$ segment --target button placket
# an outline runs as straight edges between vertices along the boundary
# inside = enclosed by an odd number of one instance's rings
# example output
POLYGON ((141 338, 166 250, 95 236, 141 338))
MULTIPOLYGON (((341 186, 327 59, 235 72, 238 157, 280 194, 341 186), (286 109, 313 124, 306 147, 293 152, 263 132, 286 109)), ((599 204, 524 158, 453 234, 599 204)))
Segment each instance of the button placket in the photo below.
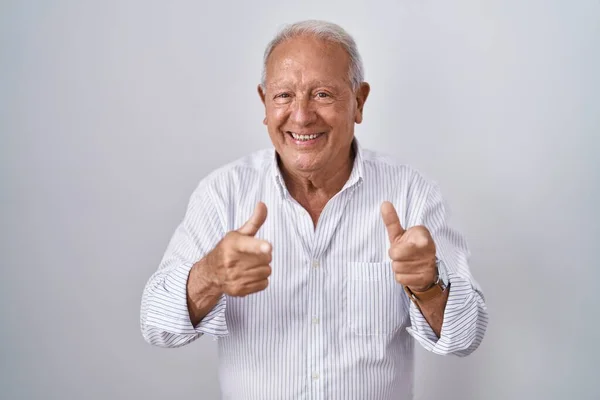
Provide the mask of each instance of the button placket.
POLYGON ((324 282, 324 272, 322 264, 317 258, 309 259, 310 269, 310 280, 309 278, 310 291, 309 318, 307 322, 310 326, 309 343, 309 372, 311 379, 311 390, 313 399, 321 399, 323 395, 323 380, 322 378, 324 346, 322 327, 320 323, 320 317, 322 314, 324 282))

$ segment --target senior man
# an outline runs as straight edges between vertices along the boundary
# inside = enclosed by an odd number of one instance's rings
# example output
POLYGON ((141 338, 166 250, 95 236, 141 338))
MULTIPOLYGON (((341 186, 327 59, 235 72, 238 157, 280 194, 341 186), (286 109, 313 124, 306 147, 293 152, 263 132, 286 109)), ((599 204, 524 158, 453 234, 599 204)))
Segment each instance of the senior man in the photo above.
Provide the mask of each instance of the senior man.
POLYGON ((265 122, 274 148, 257 152, 221 168, 202 179, 192 195, 184 219, 174 233, 160 266, 144 288, 141 311, 141 330, 148 343, 163 347, 182 347, 206 333, 218 338, 220 383, 223 399, 335 399, 346 400, 407 399, 412 397, 414 339, 433 354, 466 356, 478 347, 486 330, 487 314, 482 292, 470 273, 468 263, 469 252, 463 236, 449 226, 440 189, 411 168, 360 146, 354 136, 354 125, 361 122, 370 87, 363 80, 363 65, 354 41, 339 25, 318 21, 304 21, 286 27, 271 42, 265 51, 263 77, 258 92, 265 108, 265 122))

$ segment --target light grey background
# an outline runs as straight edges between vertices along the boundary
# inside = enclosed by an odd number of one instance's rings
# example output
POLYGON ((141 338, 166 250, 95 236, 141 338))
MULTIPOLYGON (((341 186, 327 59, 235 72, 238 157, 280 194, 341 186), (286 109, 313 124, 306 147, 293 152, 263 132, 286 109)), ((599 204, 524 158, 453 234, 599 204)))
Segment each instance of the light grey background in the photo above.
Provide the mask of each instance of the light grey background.
POLYGON ((251 151, 271 145, 262 122, 263 111, 256 92, 263 48, 281 24, 308 18, 328 19, 341 24, 357 39, 372 87, 364 122, 356 133, 364 147, 388 152, 440 183, 453 211, 454 220, 467 236, 472 250, 472 271, 485 290, 491 320, 486 338, 477 352, 465 359, 438 357, 418 351, 416 399, 600 399, 598 386, 599 264, 594 248, 599 243, 599 183, 600 3, 596 1, 449 1, 435 0, 282 2, 272 0, 225 2, 189 1, 16 1, 0 2, 0 227, 0 399, 218 399, 215 344, 208 337, 176 351, 154 348, 144 343, 139 330, 139 307, 143 285, 156 268, 171 235, 182 216, 191 191, 206 173, 251 151))

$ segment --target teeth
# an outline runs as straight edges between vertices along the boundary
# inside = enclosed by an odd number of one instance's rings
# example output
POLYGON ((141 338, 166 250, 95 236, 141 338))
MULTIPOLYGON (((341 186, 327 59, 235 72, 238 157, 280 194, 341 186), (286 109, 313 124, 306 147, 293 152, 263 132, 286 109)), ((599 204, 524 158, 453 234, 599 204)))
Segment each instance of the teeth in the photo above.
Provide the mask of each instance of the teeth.
POLYGON ((291 133, 294 139, 302 141, 306 141, 314 139, 318 137, 319 135, 320 134, 306 135, 299 135, 293 132, 291 133))

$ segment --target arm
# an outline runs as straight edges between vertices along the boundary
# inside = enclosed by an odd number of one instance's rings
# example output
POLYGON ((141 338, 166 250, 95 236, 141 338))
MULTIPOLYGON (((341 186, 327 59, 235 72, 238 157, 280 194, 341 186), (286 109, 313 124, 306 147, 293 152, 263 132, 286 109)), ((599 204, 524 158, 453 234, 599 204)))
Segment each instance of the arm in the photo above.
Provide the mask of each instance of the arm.
POLYGON ((228 334, 225 318, 226 299, 223 295, 210 286, 210 282, 202 279, 204 263, 201 259, 213 249, 225 233, 216 207, 206 185, 200 184, 191 196, 185 217, 173 235, 157 271, 151 276, 144 289, 142 297, 140 322, 142 334, 148 343, 162 347, 180 347, 193 341, 205 333, 220 336, 228 334), (192 291, 188 292, 190 274, 193 279, 192 291), (194 300, 188 300, 188 293, 194 293, 194 300), (194 308, 188 308, 190 302, 199 305, 194 308))
POLYGON ((440 355, 453 354, 459 356, 465 356, 473 352, 480 344, 487 328, 488 316, 483 294, 480 287, 471 275, 468 263, 470 254, 464 237, 448 225, 448 217, 444 201, 437 186, 429 186, 429 191, 417 224, 424 225, 429 231, 435 244, 437 257, 441 260, 439 267, 441 277, 450 285, 444 295, 416 306, 412 301, 410 307, 410 315, 412 327, 408 329, 411 335, 426 349, 440 355))

